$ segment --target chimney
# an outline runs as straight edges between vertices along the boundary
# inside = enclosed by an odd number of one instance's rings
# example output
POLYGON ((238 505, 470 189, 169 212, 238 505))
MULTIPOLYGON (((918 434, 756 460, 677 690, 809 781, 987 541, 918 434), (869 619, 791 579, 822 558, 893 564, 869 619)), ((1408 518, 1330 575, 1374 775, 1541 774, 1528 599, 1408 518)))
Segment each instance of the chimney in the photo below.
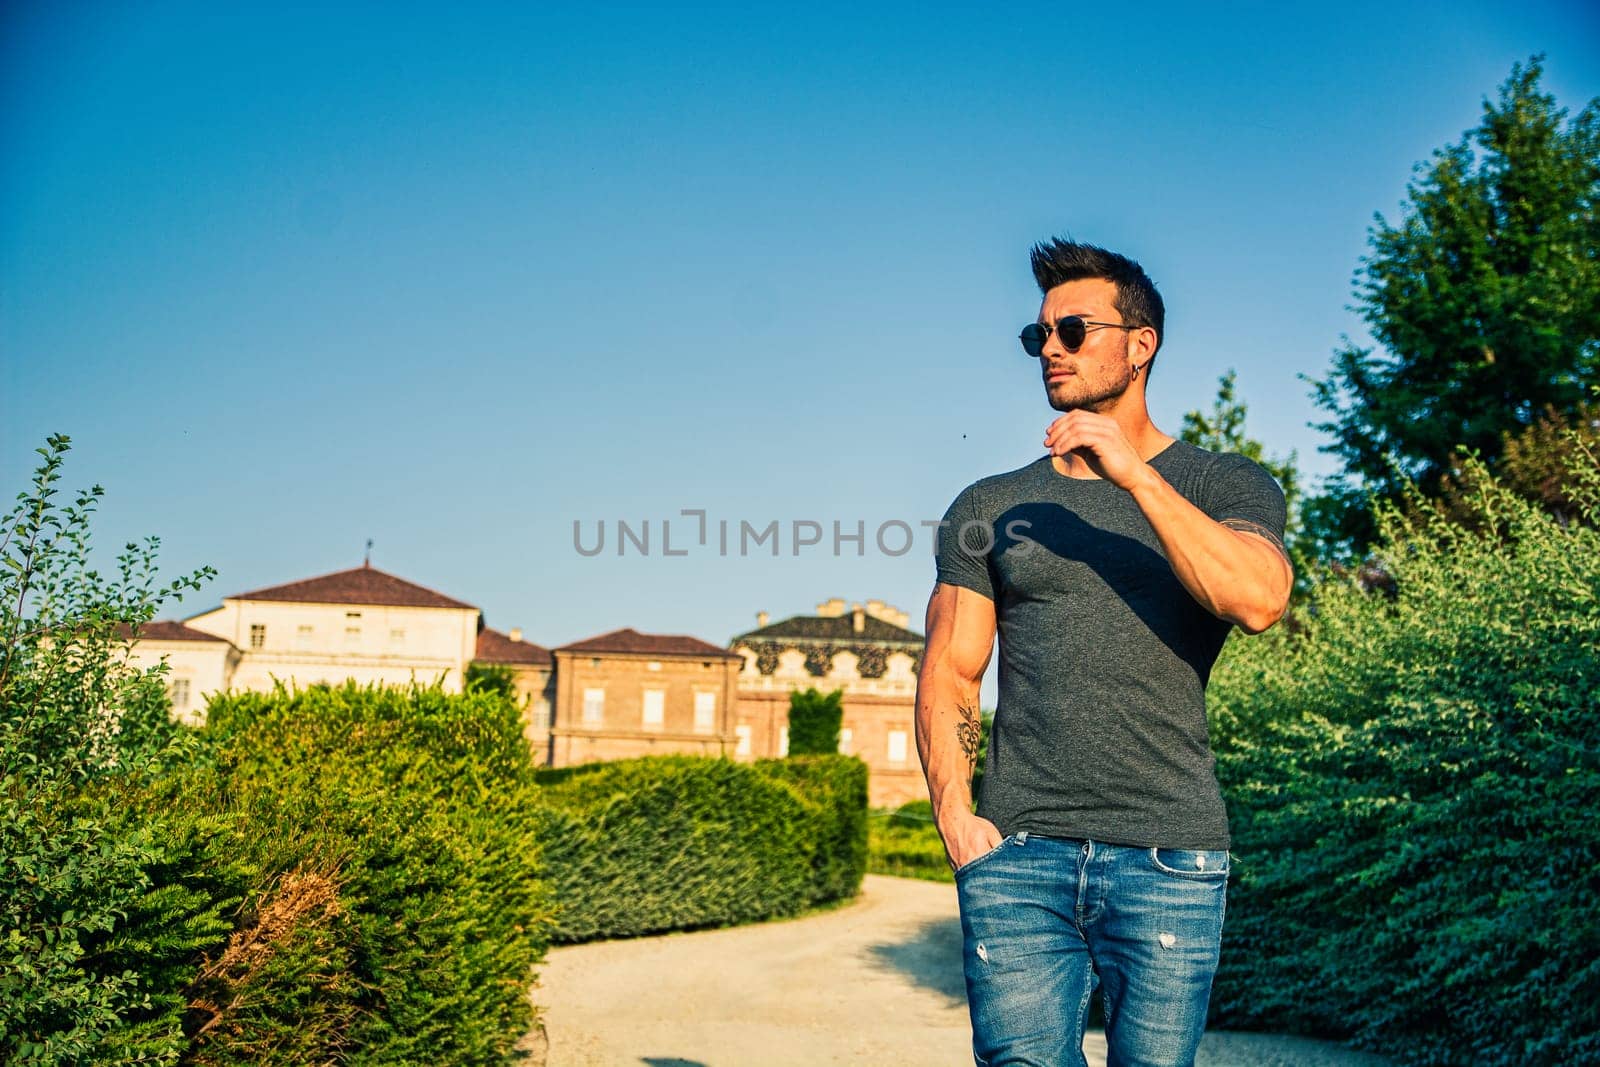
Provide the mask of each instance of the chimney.
POLYGON ((864 632, 865 626, 865 613, 860 604, 854 604, 852 607, 852 627, 854 632, 858 634, 864 632))
POLYGON ((521 642, 523 630, 519 627, 513 627, 509 632, 509 639, 515 642, 521 642))
POLYGON ((757 624, 758 628, 768 626, 769 616, 766 611, 759 611, 757 614, 757 624))

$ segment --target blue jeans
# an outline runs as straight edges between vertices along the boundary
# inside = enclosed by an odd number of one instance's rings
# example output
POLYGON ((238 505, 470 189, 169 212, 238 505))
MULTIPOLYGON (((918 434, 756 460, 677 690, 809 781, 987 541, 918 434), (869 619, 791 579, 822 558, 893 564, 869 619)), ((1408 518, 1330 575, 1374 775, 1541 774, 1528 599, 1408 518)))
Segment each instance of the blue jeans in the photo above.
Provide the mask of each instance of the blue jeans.
POLYGON ((1211 985, 1219 956, 1229 864, 1228 852, 1131 847, 1018 832, 1005 838, 998 847, 960 867, 956 876, 964 940, 964 965, 976 1061, 979 1067, 1084 1065, 1082 1046, 1090 998, 1097 984, 1103 989, 1109 1067, 1191 1065, 1204 1028, 1211 985))

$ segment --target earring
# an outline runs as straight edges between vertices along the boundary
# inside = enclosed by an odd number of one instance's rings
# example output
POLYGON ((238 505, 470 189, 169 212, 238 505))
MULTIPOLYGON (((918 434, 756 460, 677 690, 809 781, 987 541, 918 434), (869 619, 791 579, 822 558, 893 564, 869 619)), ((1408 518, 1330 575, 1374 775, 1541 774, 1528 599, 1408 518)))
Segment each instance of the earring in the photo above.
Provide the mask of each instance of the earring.
POLYGON ((1131 379, 1136 380, 1143 365, 1139 364, 1135 364, 1132 368, 1131 375, 1131 379))

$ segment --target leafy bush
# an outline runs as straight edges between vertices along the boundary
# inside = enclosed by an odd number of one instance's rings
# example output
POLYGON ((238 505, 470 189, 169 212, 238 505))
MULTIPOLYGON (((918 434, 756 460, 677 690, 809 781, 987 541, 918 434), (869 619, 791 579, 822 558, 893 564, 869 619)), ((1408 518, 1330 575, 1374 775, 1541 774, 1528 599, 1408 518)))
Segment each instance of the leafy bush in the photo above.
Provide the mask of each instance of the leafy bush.
POLYGON ((824 694, 813 687, 805 690, 791 692, 788 716, 788 754, 792 756, 815 755, 832 755, 838 752, 842 719, 843 689, 824 694))
POLYGON ((1352 583, 1323 582, 1301 633, 1276 632, 1233 646, 1220 662, 1209 689, 1218 767, 1233 819, 1236 881, 1213 1004, 1223 1024, 1340 1033, 1412 1064, 1549 1064, 1600 1061, 1600 956, 1600 820, 1600 614, 1600 464, 1582 450, 1570 476, 1586 522, 1564 525, 1476 470, 1467 481, 1478 522, 1463 528, 1418 501, 1415 519, 1387 512, 1380 556, 1395 583, 1391 596, 1364 592, 1352 583))
POLYGON ((555 939, 579 941, 746 922, 786 915, 857 892, 865 867, 866 767, 856 759, 837 756, 744 765, 725 760, 684 757, 650 757, 539 773, 549 814, 539 836, 548 879, 560 905, 555 939))
POLYGON ((500 1062, 533 1023, 527 990, 548 938, 553 908, 540 877, 534 840, 539 821, 532 765, 514 705, 495 693, 449 695, 436 688, 364 688, 354 685, 226 696, 213 701, 205 739, 208 765, 177 786, 188 803, 229 805, 239 819, 238 836, 266 876, 250 897, 250 915, 223 951, 207 958, 197 985, 197 1009, 202 1015, 193 1058, 200 1063, 248 1063, 275 1056, 293 1062, 500 1062))
POLYGON ((156 539, 125 546, 109 579, 91 567, 90 520, 103 489, 94 486, 63 507, 55 501, 69 438, 55 434, 39 452, 43 460, 0 531, 0 874, 0 1061, 23 1064, 175 1061, 182 1044, 181 1019, 185 961, 227 936, 229 908, 238 900, 240 872, 215 852, 218 825, 180 810, 150 815, 116 802, 116 792, 129 778, 181 761, 186 750, 170 722, 162 667, 142 672, 128 663, 126 635, 152 618, 163 601, 198 586, 212 573, 207 567, 162 587, 155 579, 156 539), (218 859, 206 872, 191 869, 192 858, 202 854, 218 859))

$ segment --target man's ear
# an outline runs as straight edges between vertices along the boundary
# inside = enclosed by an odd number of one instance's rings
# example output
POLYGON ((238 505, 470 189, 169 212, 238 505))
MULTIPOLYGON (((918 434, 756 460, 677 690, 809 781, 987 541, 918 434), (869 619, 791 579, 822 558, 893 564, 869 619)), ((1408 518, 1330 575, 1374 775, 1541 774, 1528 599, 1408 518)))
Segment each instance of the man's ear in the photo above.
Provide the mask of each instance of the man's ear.
POLYGON ((1149 361, 1154 358, 1160 339, 1152 327, 1142 327, 1133 332, 1130 356, 1134 356, 1134 361, 1142 366, 1148 365, 1149 361))

